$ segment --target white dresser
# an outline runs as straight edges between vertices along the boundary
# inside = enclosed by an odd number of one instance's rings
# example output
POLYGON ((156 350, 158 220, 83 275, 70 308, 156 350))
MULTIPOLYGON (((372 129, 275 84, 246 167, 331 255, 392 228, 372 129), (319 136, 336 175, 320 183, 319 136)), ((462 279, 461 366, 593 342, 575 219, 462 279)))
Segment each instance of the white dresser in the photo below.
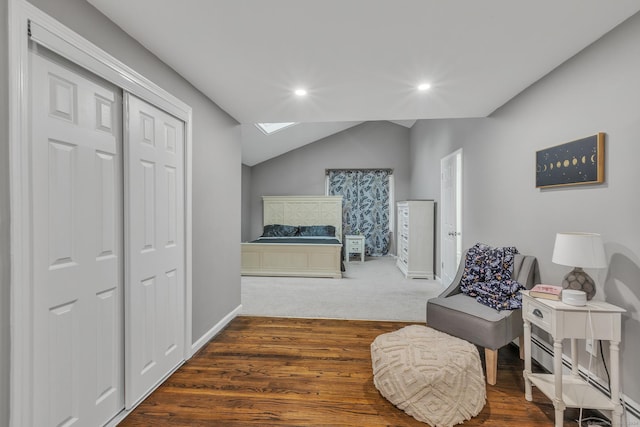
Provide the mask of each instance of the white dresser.
POLYGON ((434 279, 434 217, 435 205, 433 200, 413 200, 397 202, 397 265, 407 278, 421 278, 434 279))

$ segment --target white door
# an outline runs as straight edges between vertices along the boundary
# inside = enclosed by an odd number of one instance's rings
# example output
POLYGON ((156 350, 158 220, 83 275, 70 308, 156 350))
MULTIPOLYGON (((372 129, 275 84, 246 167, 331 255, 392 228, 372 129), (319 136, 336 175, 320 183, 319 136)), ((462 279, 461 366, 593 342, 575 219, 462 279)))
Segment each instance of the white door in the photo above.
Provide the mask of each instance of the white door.
POLYGON ((184 355, 184 179, 184 126, 183 122, 139 99, 130 94, 125 94, 125 174, 127 185, 125 200, 125 210, 130 213, 126 231, 127 238, 126 247, 130 249, 127 256, 126 275, 128 284, 126 310, 126 406, 130 408, 160 382, 183 361, 184 355))
POLYGON ((462 253, 462 149, 461 149, 445 157, 441 161, 441 243, 441 271, 442 283, 448 286, 452 282, 455 277, 462 253))
POLYGON ((33 417, 35 426, 102 426, 124 407, 123 374, 123 309, 121 99, 119 89, 64 62, 55 62, 32 50, 30 54, 31 65, 31 152, 33 224, 33 279, 34 339, 33 417))

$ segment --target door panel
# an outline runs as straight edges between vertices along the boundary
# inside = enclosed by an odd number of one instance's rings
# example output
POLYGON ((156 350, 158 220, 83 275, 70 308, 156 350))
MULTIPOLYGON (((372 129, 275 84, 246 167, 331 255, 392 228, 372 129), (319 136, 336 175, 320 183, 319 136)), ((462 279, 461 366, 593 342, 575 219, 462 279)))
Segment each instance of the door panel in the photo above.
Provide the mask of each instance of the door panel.
POLYGON ((73 425, 78 421, 80 414, 80 388, 78 371, 75 367, 79 366, 80 340, 78 339, 79 331, 78 307, 77 300, 49 309, 49 334, 48 343, 43 343, 48 350, 49 376, 46 391, 50 398, 48 408, 50 412, 40 419, 55 421, 53 425, 73 425))
POLYGON ((126 365, 128 382, 126 386, 126 406, 130 408, 184 360, 184 347, 184 213, 184 168, 183 163, 184 141, 184 126, 181 121, 129 94, 125 94, 127 159, 125 163, 128 185, 126 198, 127 210, 131 212, 126 234, 128 238, 127 247, 132 248, 128 256, 127 278, 130 285, 128 290, 127 315, 128 322, 131 326, 126 332, 126 365))
MULTIPOLYGON (((97 355, 95 368, 97 372, 95 393, 96 399, 96 405, 100 405, 102 401, 108 399, 114 394, 119 392, 123 393, 122 387, 119 389, 114 386, 119 380, 118 376, 122 375, 122 367, 123 355, 118 352, 123 350, 121 346, 113 346, 112 343, 117 340, 122 340, 122 331, 115 328, 120 324, 119 316, 122 316, 121 305, 119 298, 120 294, 115 287, 106 290, 97 294, 98 303, 96 310, 97 316, 104 321, 96 323, 96 337, 102 337, 97 342, 97 355)), ((120 399, 122 402, 122 395, 120 399)))
POLYGON ((78 68, 57 60, 43 50, 34 48, 31 52, 31 157, 33 200, 34 366, 34 425, 103 425, 124 407, 123 342, 122 191, 121 142, 121 96, 119 90, 78 68))
POLYGON ((97 232, 98 246, 97 257, 102 258, 114 256, 116 252, 116 243, 118 239, 118 234, 123 231, 116 228, 121 212, 116 211, 117 203, 116 198, 121 196, 120 189, 115 187, 116 182, 117 160, 114 155, 97 151, 95 161, 95 178, 97 187, 101 196, 97 200, 95 213, 98 227, 97 232))
POLYGON ((74 245, 75 231, 73 226, 74 222, 74 200, 76 193, 74 185, 77 181, 77 146, 66 142, 50 140, 48 142, 49 160, 48 164, 49 224, 50 235, 49 243, 50 266, 59 268, 74 262, 74 245))

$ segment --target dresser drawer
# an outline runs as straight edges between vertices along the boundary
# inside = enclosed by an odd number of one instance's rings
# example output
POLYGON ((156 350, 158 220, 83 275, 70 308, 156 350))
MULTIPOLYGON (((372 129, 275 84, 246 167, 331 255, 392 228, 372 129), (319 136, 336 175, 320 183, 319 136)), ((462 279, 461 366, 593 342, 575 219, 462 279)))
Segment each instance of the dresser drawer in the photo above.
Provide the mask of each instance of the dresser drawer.
POLYGON ((552 323, 552 319, 554 312, 551 308, 538 301, 534 298, 526 298, 523 310, 523 314, 524 318, 539 327, 548 332, 551 332, 552 323))

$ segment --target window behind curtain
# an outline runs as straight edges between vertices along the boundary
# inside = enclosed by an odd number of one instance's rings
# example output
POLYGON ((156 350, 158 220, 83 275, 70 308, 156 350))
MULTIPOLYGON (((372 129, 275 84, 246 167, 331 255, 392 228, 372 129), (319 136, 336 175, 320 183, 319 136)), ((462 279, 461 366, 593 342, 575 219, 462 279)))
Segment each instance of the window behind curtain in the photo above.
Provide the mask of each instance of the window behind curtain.
POLYGON ((365 251, 368 256, 380 256, 388 254, 390 243, 390 180, 392 171, 388 169, 355 169, 351 170, 327 170, 328 182, 328 195, 341 195, 343 199, 343 234, 362 234, 365 238, 365 251))

